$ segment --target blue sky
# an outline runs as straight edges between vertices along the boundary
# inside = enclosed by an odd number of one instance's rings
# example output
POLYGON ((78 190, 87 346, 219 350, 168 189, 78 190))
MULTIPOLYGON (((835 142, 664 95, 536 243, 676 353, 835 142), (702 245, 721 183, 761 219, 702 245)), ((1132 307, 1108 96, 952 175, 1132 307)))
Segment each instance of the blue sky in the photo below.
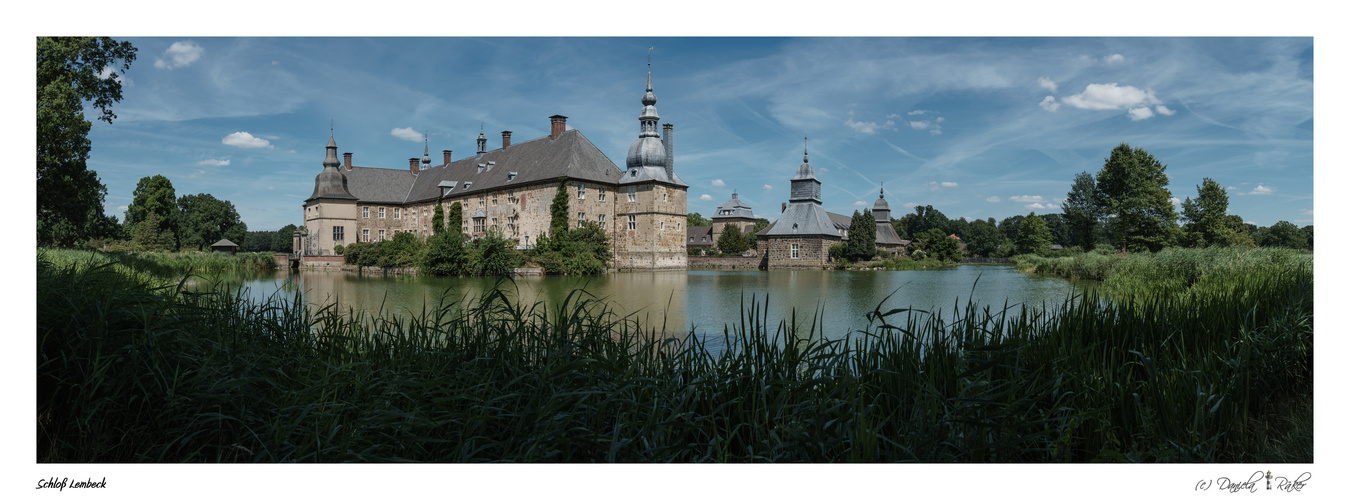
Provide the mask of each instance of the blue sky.
POLYGON ((619 166, 637 133, 649 46, 660 118, 676 126, 676 172, 689 183, 689 211, 708 215, 735 190, 761 216, 774 219, 807 143, 827 210, 847 214, 872 204, 882 186, 896 215, 930 204, 950 217, 998 218, 1030 213, 1056 213, 1077 172, 1097 172, 1111 149, 1122 142, 1146 149, 1168 166, 1174 198, 1193 197, 1204 176, 1214 178, 1230 191, 1230 212, 1262 226, 1286 219, 1300 225, 1313 223, 1313 40, 1304 38, 690 38, 223 38, 191 37, 128 38, 140 51, 125 81, 114 124, 94 123, 90 163, 108 187, 107 210, 122 215, 138 179, 158 173, 169 177, 179 195, 203 192, 232 201, 251 230, 270 230, 301 221, 301 205, 320 169, 331 118, 340 152, 353 152, 355 165, 406 169, 408 158, 422 155, 424 130, 437 161, 443 148, 469 155, 482 123, 491 147, 500 146, 500 130, 511 130, 516 143, 548 134, 549 115, 562 114, 619 166))

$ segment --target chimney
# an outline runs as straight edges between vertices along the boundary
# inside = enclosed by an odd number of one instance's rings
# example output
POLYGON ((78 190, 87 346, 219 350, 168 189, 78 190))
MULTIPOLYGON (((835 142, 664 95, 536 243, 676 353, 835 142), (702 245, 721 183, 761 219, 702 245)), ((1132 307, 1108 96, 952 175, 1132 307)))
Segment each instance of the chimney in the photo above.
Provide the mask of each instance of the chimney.
POLYGON ((452 150, 443 150, 443 155, 445 164, 447 164, 447 165, 451 163, 451 158, 452 150))
POLYGON ((511 143, 511 137, 512 131, 502 131, 502 149, 509 147, 511 143))
POLYGON ((414 174, 419 174, 419 158, 414 157, 410 159, 410 172, 414 174))
POLYGON ((787 205, 787 203, 782 203, 782 207, 780 213, 783 212, 785 212, 787 205))
POLYGON ((550 139, 557 139, 566 129, 566 116, 558 115, 554 115, 550 117, 551 121, 551 128, 550 139))
POLYGON ((666 156, 666 162, 665 169, 668 179, 674 180, 673 173, 673 165, 674 161, 673 150, 673 126, 670 122, 663 125, 663 140, 666 156))
POLYGON ((352 165, 351 161, 353 153, 347 152, 343 154, 344 159, 344 163, 343 165, 345 169, 349 171, 352 169, 352 165))

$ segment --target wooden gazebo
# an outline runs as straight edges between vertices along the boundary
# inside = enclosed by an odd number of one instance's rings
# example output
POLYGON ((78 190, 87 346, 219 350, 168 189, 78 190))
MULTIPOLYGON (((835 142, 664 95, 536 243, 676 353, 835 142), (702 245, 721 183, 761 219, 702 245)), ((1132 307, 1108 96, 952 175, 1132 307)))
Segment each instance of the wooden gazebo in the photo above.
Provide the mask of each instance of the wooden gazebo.
POLYGON ((227 252, 233 254, 237 254, 238 245, 226 239, 223 239, 211 245, 212 250, 216 252, 227 252))

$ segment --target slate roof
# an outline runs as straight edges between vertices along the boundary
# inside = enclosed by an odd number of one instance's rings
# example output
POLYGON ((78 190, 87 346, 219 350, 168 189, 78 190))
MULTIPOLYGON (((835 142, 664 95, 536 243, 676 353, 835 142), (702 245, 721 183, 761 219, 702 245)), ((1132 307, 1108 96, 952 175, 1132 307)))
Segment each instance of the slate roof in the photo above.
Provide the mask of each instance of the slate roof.
POLYGON ((460 159, 448 164, 422 170, 404 199, 409 203, 433 200, 440 196, 441 181, 457 182, 459 186, 450 192, 451 196, 541 181, 551 181, 564 176, 576 180, 616 184, 625 173, 576 129, 563 131, 556 140, 547 136, 512 144, 507 147, 460 159), (479 171, 478 164, 484 164, 483 171, 479 171), (514 178, 509 178, 511 173, 517 174, 514 178))
POLYGON ((738 195, 733 193, 732 199, 724 203, 717 208, 712 219, 730 219, 737 218, 756 219, 750 207, 738 199, 738 195))
POLYGON ((877 227, 876 243, 880 245, 908 245, 907 241, 900 238, 892 225, 888 223, 878 222, 877 227))
POLYGON ((758 233, 757 236, 822 236, 828 238, 841 238, 841 235, 827 212, 816 203, 790 203, 780 216, 778 220, 758 233))
POLYGON ((712 226, 692 226, 686 228, 687 238, 687 245, 692 246, 711 246, 714 244, 711 233, 712 226))
POLYGON ((618 182, 621 185, 631 184, 652 181, 667 183, 682 186, 687 186, 677 174, 672 174, 668 177, 664 168, 647 166, 648 167, 634 167, 629 169, 618 182))
POLYGON ((219 247, 237 247, 240 246, 232 242, 227 239, 223 239, 211 245, 212 248, 219 247))

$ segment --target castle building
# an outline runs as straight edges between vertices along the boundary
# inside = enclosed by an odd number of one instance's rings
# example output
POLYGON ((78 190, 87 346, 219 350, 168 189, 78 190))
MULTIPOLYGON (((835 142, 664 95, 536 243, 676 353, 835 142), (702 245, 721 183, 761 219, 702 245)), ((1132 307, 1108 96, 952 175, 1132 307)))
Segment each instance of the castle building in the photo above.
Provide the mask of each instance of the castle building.
POLYGON ((816 178, 805 149, 802 163, 798 168, 797 173, 791 180, 790 199, 778 220, 757 234, 757 250, 762 259, 761 266, 768 269, 823 268, 829 263, 829 246, 840 241, 843 237, 822 207, 820 192, 821 183, 816 178))
POLYGON ((876 221, 876 248, 897 256, 908 244, 908 240, 902 240, 891 224, 889 204, 884 199, 884 185, 880 191, 878 200, 874 204, 872 213, 876 221))
MULTIPOLYGON (((737 193, 733 192, 731 200, 724 203, 717 208, 711 220, 712 226, 691 226, 688 230, 686 243, 689 248, 704 249, 711 249, 716 247, 716 243, 728 226, 735 226, 747 237, 753 236, 756 217, 751 208, 739 199, 737 193)), ((750 252, 752 256, 757 253, 757 249, 751 248, 750 252)))
POLYGON ((685 227, 688 186, 673 171, 673 125, 665 123, 661 134, 657 129, 659 121, 649 65, 638 137, 628 151, 625 170, 619 168, 578 130, 568 128, 565 115, 551 115, 550 135, 513 144, 511 131, 503 131, 501 148, 488 151, 486 137, 479 131, 476 154, 455 160, 451 150, 443 150, 443 162, 433 166, 427 143, 422 158, 410 158, 407 169, 353 166, 351 153, 345 153, 339 164, 335 140, 330 136, 322 171, 316 176, 314 191, 304 203, 304 228, 297 232, 296 251, 303 265, 334 260, 336 246, 359 242, 379 242, 406 231, 424 239, 434 232, 431 223, 435 205, 442 205, 448 218, 451 203, 460 202, 463 220, 445 222, 472 238, 480 238, 493 231, 527 249, 550 230, 550 207, 561 182, 568 192, 568 227, 592 220, 610 237, 615 269, 686 269, 685 227))

